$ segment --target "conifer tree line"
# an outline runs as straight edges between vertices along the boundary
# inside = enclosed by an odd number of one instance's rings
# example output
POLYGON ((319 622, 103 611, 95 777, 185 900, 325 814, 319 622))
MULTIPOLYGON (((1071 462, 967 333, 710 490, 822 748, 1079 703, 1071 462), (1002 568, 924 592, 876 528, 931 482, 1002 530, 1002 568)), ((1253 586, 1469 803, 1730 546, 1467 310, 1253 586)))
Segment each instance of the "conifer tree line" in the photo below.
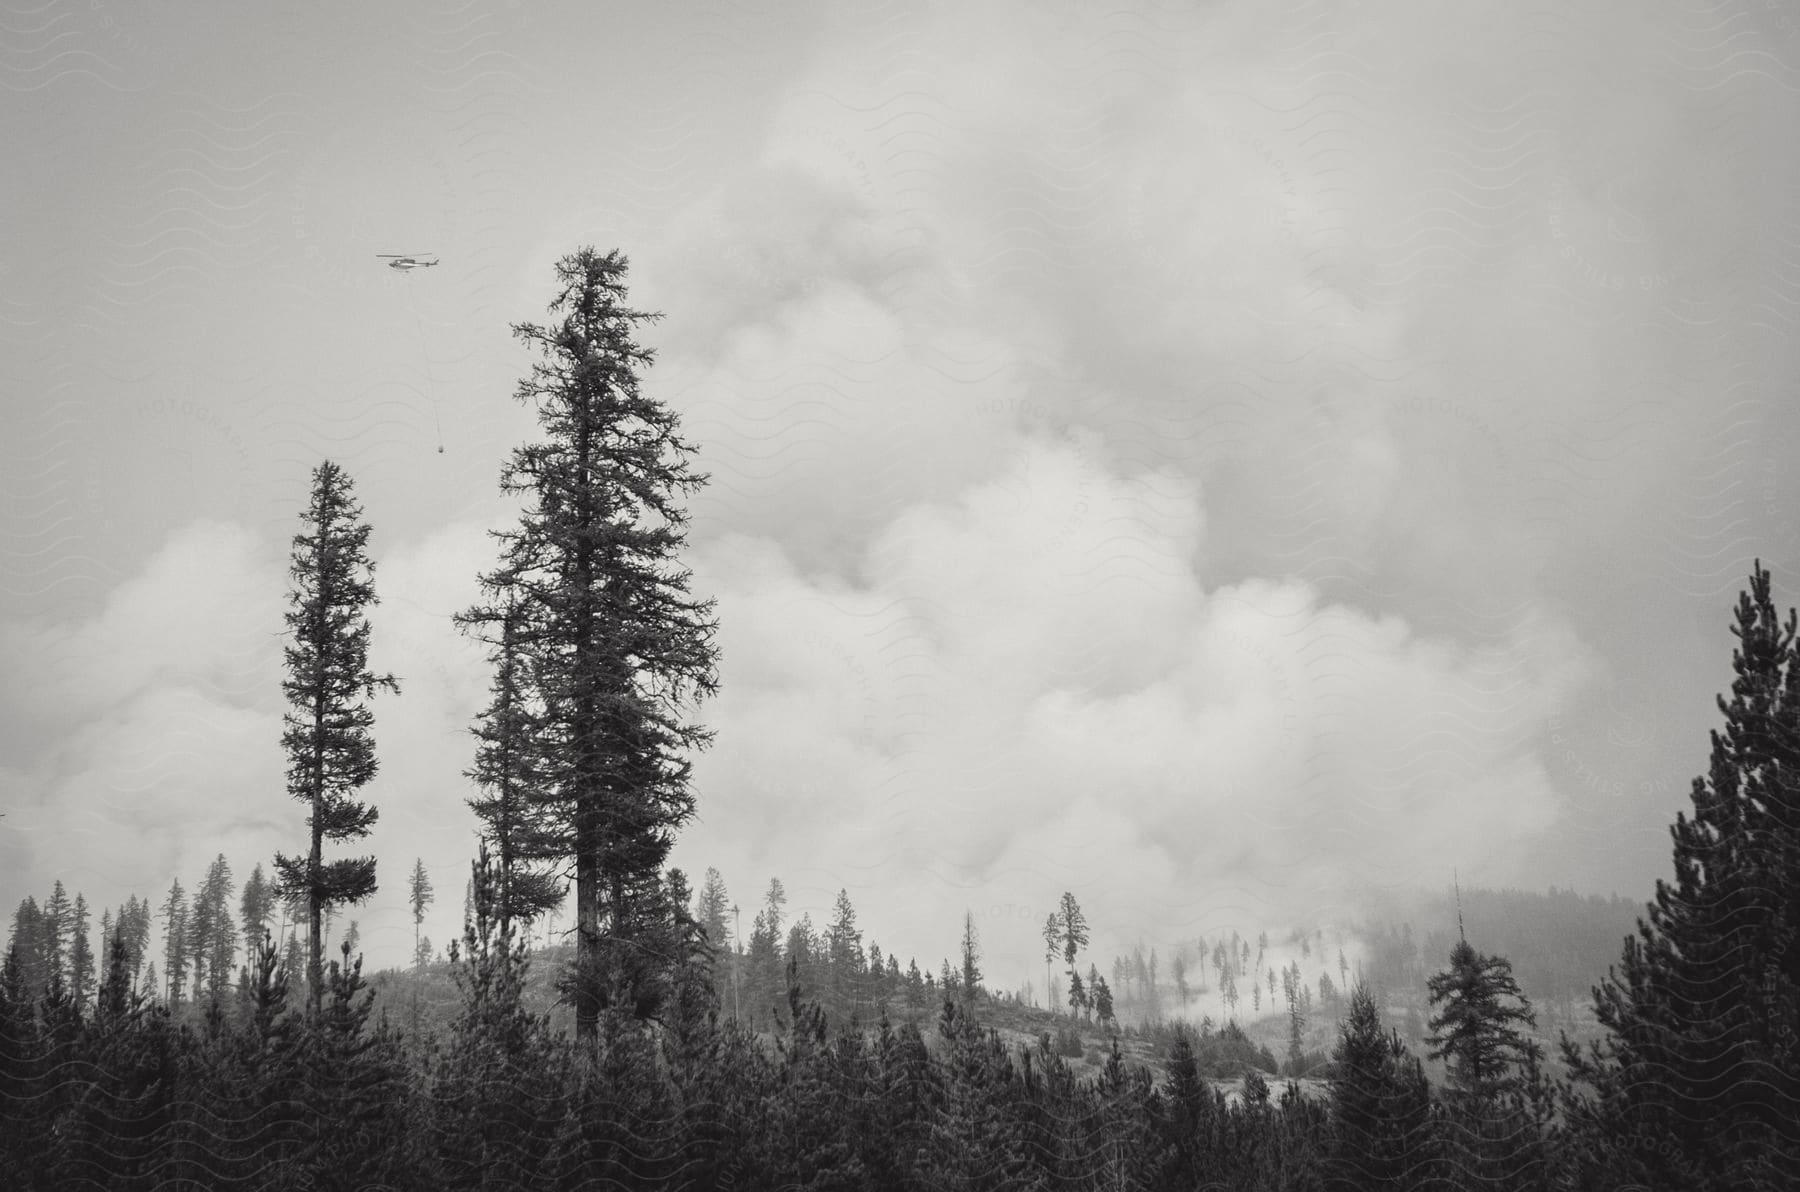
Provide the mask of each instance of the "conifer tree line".
POLYGON ((345 469, 319 464, 292 544, 282 734, 294 843, 241 879, 222 854, 151 902, 133 895, 99 914, 60 882, 16 909, 0 981, 0 1188, 511 1188, 1768 1189, 1792 1187, 1800 1143, 1800 621, 1779 614, 1760 561, 1735 609, 1733 671, 1708 765, 1671 830, 1674 867, 1592 999, 1602 1038, 1582 1047, 1563 1036, 1554 1073, 1536 1036, 1537 1012, 1507 957, 1471 931, 1439 950, 1404 929, 1370 948, 1371 982, 1315 930, 1277 943, 1236 933, 1162 952, 1139 947, 1102 969, 1085 909, 1067 892, 1043 922, 1044 1001, 993 990, 974 913, 934 968, 869 940, 846 890, 819 928, 773 879, 754 907, 736 904, 716 869, 695 889, 667 859, 695 807, 692 756, 710 740, 697 711, 717 686, 714 605, 690 592, 682 501, 703 483, 675 416, 639 386, 654 354, 637 338, 657 317, 628 304, 623 255, 584 249, 558 262, 549 323, 514 328, 536 358, 516 395, 536 412, 542 439, 514 450, 499 480, 522 509, 458 625, 488 649, 493 682, 472 727, 468 800, 477 830, 462 931, 440 964, 421 928, 436 891, 421 860, 407 880, 416 974, 446 973, 457 995, 442 1029, 395 1027, 363 974, 354 912, 382 888, 375 857, 360 853, 380 814, 374 700, 402 695, 398 678, 371 669, 372 531, 345 469), (567 964, 552 975, 573 1035, 528 999, 536 962, 526 938, 572 894, 567 964), (1429 1018, 1403 1038, 1387 995, 1401 982, 1421 989, 1429 1018), (1244 1028, 1246 1013, 1281 1024, 1282 1057, 1244 1028))

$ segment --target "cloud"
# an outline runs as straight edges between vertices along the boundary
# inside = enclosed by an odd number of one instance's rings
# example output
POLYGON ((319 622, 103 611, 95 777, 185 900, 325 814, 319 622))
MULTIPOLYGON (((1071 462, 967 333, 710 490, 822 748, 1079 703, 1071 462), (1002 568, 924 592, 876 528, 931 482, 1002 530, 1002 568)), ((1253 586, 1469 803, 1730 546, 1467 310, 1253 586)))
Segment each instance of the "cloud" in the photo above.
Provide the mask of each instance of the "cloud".
POLYGON ((196 875, 220 849, 238 857, 270 840, 274 817, 264 798, 281 787, 279 689, 263 680, 278 663, 283 589, 278 568, 257 536, 239 525, 204 519, 183 527, 150 557, 142 571, 119 584, 96 615, 56 627, 16 622, 0 627, 9 680, 3 695, 11 755, 21 762, 5 774, 9 833, 8 897, 43 891, 11 886, 58 876, 73 889, 85 889, 96 909, 134 892, 147 896, 177 874, 196 875))
MULTIPOLYGON (((43 895, 54 878, 86 894, 97 912, 131 894, 157 899, 175 877, 191 888, 215 855, 226 855, 240 884, 259 861, 269 872, 274 854, 305 852, 305 809, 287 795, 282 747, 283 613, 289 585, 283 558, 243 526, 205 520, 183 527, 113 592, 98 615, 49 634, 29 625, 6 625, 8 723, 30 725, 40 744, 0 776, 7 807, 5 898, 43 895)), ((476 574, 492 563, 492 546, 481 523, 450 523, 419 541, 383 544, 377 524, 376 606, 371 612, 371 669, 399 675, 404 694, 371 700, 380 772, 364 793, 381 814, 366 843, 330 846, 333 855, 376 854, 382 888, 371 903, 344 913, 358 920, 374 964, 400 964, 410 953, 412 931, 404 884, 415 857, 423 859, 446 900, 426 926, 441 942, 452 937, 477 822, 465 807, 473 714, 485 701, 487 674, 482 649, 455 632, 449 616, 474 601, 476 574)))
MULTIPOLYGON (((702 818, 682 848, 695 863, 816 888, 821 913, 838 883, 865 889, 910 940, 945 940, 959 901, 1037 909, 1067 886, 1097 891, 1119 939, 1177 908, 1197 925, 1232 905, 1291 915, 1338 903, 1347 888, 1443 855, 1506 881, 1565 805, 1536 751, 1543 718, 1564 707, 1602 668, 1544 579, 1543 420, 1554 403, 1529 391, 1511 404, 1461 367, 1487 347, 1471 335, 1426 343, 1435 310, 1416 287, 1382 292, 1384 205, 1431 168, 1416 153, 1455 117, 1375 123, 1321 78, 1291 80, 1271 36, 1224 10, 1215 20, 1119 36, 1169 55, 1198 54, 1206 70, 1096 71, 1083 23, 1022 13, 1000 41, 947 14, 918 32, 938 63, 928 90, 871 88, 886 50, 870 42, 833 44, 772 115, 763 165, 671 222, 680 232, 656 284, 703 299, 676 323, 665 365, 714 481, 698 505, 700 590, 719 593, 724 655, 716 750, 701 764, 702 818), (1337 185, 1352 144, 1373 162, 1408 162, 1352 208, 1337 185), (1419 629, 1411 616, 1449 605, 1478 615, 1419 629), (1293 83, 1281 105, 1249 99, 1293 83)), ((1540 300, 1522 289, 1490 297, 1453 281, 1448 293, 1498 323, 1536 321, 1540 300)), ((1570 360, 1574 330, 1552 340, 1570 360)))
POLYGON ((1089 897, 1097 929, 1116 945, 1185 906, 1181 935, 1218 928, 1221 903, 1272 916, 1312 915, 1354 886, 1441 856, 1498 879, 1521 859, 1510 851, 1557 822, 1560 800, 1533 753, 1535 728, 1587 679, 1593 664, 1563 622, 1541 610, 1506 643, 1482 648, 1415 634, 1401 621, 1334 604, 1305 582, 1260 579, 1204 588, 1201 494, 1174 476, 1122 477, 1092 468, 1068 442, 1023 445, 1005 472, 951 500, 906 508, 868 546, 859 583, 803 576, 771 541, 740 537, 704 553, 696 586, 718 593, 723 630, 722 695, 707 711, 720 736, 699 767, 702 821, 683 842, 683 855, 757 880, 809 871, 795 902, 824 905, 839 884, 876 896, 897 947, 931 947, 964 906, 1023 908, 989 946, 1018 951, 1064 887, 1089 897))

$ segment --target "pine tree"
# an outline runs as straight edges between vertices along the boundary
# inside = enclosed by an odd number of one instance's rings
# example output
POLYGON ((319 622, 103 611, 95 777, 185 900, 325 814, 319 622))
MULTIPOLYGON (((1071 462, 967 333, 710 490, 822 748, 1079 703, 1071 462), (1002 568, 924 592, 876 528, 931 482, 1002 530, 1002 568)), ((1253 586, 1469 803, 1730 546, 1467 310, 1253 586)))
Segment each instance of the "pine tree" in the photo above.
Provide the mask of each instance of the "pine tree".
POLYGON ((971 911, 965 911, 965 924, 961 944, 961 987, 965 1009, 972 1010, 982 992, 981 985, 984 975, 979 964, 981 957, 979 940, 971 911))
POLYGON ((164 958, 168 988, 166 996, 169 1006, 179 1005, 183 999, 187 966, 187 932, 189 916, 186 894, 177 878, 173 883, 161 909, 164 926, 164 958))
POLYGON ((1101 1025, 1116 1027, 1115 1005, 1112 992, 1104 978, 1095 973, 1091 984, 1093 1005, 1096 1019, 1101 1025))
POLYGON ((1452 1097, 1488 1107, 1521 1088, 1522 1067, 1533 1045, 1518 1027, 1536 1027, 1529 1000, 1520 992, 1507 959, 1480 954, 1462 937, 1450 953, 1450 968, 1429 978, 1428 993, 1435 1011, 1428 1023, 1429 1058, 1444 1061, 1452 1097))
POLYGON ((374 857, 324 860, 324 845, 366 837, 377 818, 377 809, 354 796, 376 776, 378 766, 371 729, 374 716, 364 701, 383 689, 398 694, 400 685, 392 675, 376 676, 367 668, 370 628, 365 611, 377 602, 367 544, 370 533, 347 472, 326 460, 315 467, 310 500, 301 515, 303 530, 292 539, 290 610, 285 619, 293 641, 284 651, 288 677, 282 685, 291 709, 284 716, 283 746, 288 756, 288 793, 308 807, 309 852, 299 857, 276 855, 281 893, 305 906, 309 929, 307 973, 310 1012, 320 1014, 324 992, 322 917, 329 908, 363 902, 377 890, 374 857))
POLYGON ((127 945, 131 971, 134 982, 138 979, 147 953, 152 923, 152 914, 150 905, 146 899, 133 895, 128 897, 115 922, 115 931, 119 933, 127 945))
POLYGON ((1334 1192, 1363 1192, 1367 1190, 1408 1190, 1432 1186, 1436 1146, 1431 1127, 1430 1088, 1421 1066, 1394 1031, 1383 1032, 1379 1010, 1367 989, 1360 983, 1352 990, 1349 1013, 1339 1028, 1339 1037, 1332 1059, 1332 1148, 1326 1163, 1326 1187, 1334 1192))
POLYGON ((72 925, 71 920, 73 910, 62 881, 58 880, 54 883, 52 895, 44 905, 42 939, 46 984, 60 980, 67 984, 67 964, 72 925))
POLYGON ((1062 949, 1062 927, 1059 915, 1053 912, 1047 917, 1043 930, 1043 938, 1045 946, 1046 981, 1046 994, 1048 1003, 1053 1010, 1056 1003, 1053 995, 1049 993, 1052 981, 1051 968, 1055 959, 1062 949))
POLYGON ((695 917, 706 934, 709 941, 715 948, 723 948, 727 940, 726 916, 730 906, 730 899, 721 875, 717 869, 708 867, 698 896, 695 917))
POLYGON ((429 950, 422 952, 421 945, 422 938, 420 933, 425 912, 435 897, 433 888, 421 857, 415 859, 415 866, 409 880, 409 899, 415 931, 414 968, 423 968, 429 957, 429 950))
POLYGON ((1429 1021, 1430 1058, 1445 1061, 1449 1101, 1445 1140, 1460 1186, 1472 1190, 1523 1187, 1522 1177, 1538 1170, 1542 1156, 1543 1120, 1549 1116, 1548 1089, 1541 1077, 1542 1049, 1518 1028, 1536 1026, 1528 999, 1519 991, 1507 959, 1480 954, 1461 936, 1450 954, 1450 968, 1431 977, 1427 983, 1432 1006, 1437 1009, 1429 1021))
POLYGON ((657 980, 644 966, 668 961, 640 950, 637 941, 666 927, 649 916, 662 900, 662 866, 676 830, 693 815, 690 752, 707 744, 710 732, 683 718, 683 706, 716 690, 713 603, 688 596, 689 575, 676 561, 685 539, 686 514, 677 501, 705 481, 687 463, 695 448, 679 438, 676 415, 639 391, 638 372, 653 359, 633 334, 654 316, 625 306, 625 257, 586 249, 560 260, 552 326, 518 325, 514 334, 543 356, 517 389, 520 400, 535 407, 547 440, 516 449, 501 478, 502 491, 528 497, 519 528, 499 533, 501 564, 481 580, 487 602, 460 615, 459 624, 496 642, 509 616, 517 618, 517 639, 535 710, 532 850, 548 862, 574 861, 577 910, 577 961, 570 985, 579 1037, 594 1040, 603 1008, 638 1003, 638 989, 657 980))
POLYGON ((1288 1075, 1301 1076, 1305 1056, 1304 1047, 1305 1011, 1301 997, 1304 987, 1298 963, 1294 961, 1283 972, 1283 985, 1289 1016, 1288 1075))
POLYGON ((188 940, 191 955, 195 996, 197 1000, 204 984, 206 992, 215 999, 222 996, 231 977, 236 949, 237 926, 229 909, 233 883, 229 865, 224 855, 220 853, 210 866, 201 885, 195 894, 190 912, 188 940))
POLYGON ((1587 1170, 1627 1176, 1649 1187, 1784 1187, 1800 1145, 1800 868, 1800 671, 1794 611, 1783 622, 1772 599, 1770 575, 1758 561, 1735 609, 1732 693, 1716 700, 1725 725, 1712 733, 1709 771, 1692 782, 1691 813, 1679 813, 1672 828, 1674 881, 1660 881, 1635 937, 1625 939, 1621 964, 1594 992, 1595 1010, 1608 1038, 1582 1054, 1565 1039, 1563 1053, 1579 1083, 1597 1096, 1565 1106, 1576 1136, 1585 1142, 1587 1170))
POLYGON ((243 887, 240 904, 242 938, 250 955, 248 959, 253 962, 257 959, 256 952, 274 908, 275 896, 259 861, 254 867, 251 875, 243 887))
POLYGON ((70 917, 70 994, 77 1009, 85 1007, 89 993, 93 991, 96 976, 94 955, 89 940, 89 911, 84 896, 78 892, 75 898, 70 917))
POLYGON ((1089 995, 1081 980, 1077 965, 1080 951, 1089 944, 1089 936, 1087 922, 1078 902, 1071 892, 1064 892, 1059 905, 1058 918, 1062 943, 1062 954, 1070 977, 1069 998, 1072 1014, 1085 1012, 1089 1003, 1089 995))
POLYGON ((826 957, 829 968, 829 980, 825 1001, 827 1010, 840 1018, 847 1018, 856 1011, 859 992, 857 985, 858 970, 865 962, 862 947, 862 934, 857 925, 855 912, 845 889, 840 889, 834 906, 832 919, 826 929, 826 957))

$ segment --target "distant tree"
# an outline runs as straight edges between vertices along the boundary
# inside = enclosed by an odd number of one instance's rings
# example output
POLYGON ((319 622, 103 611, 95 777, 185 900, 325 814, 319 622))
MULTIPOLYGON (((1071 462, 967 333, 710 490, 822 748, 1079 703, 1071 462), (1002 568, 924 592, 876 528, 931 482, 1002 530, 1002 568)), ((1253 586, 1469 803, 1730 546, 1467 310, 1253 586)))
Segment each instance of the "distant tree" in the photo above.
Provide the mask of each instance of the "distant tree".
POLYGON ((654 1013, 640 995, 663 982, 666 958, 644 944, 670 928, 662 869, 676 831, 693 815, 690 754, 710 741, 710 732, 687 716, 693 704, 716 690, 713 603, 689 596, 690 574, 678 564, 688 518, 679 501, 705 483, 688 461, 697 449, 680 438, 677 414, 640 391, 638 374, 654 359, 635 334, 657 316, 626 305, 626 257, 586 248, 558 261, 551 325, 515 325, 514 334, 542 356, 518 387, 518 399, 535 408, 545 441, 517 447, 502 472, 501 491, 527 498, 517 529, 499 532, 500 565, 481 577, 483 602, 459 615, 457 623, 495 643, 507 620, 515 619, 523 680, 530 684, 533 720, 532 860, 573 865, 576 896, 576 958, 569 982, 579 1038, 597 1040, 600 1015, 609 1006, 654 1013))
POLYGON ((240 911, 242 938, 249 953, 248 960, 253 967, 257 959, 256 949, 260 946, 275 907, 275 891, 265 875, 262 864, 258 862, 254 867, 241 892, 240 911))
POLYGON ((767 908, 755 914, 745 961, 745 995, 751 1025, 761 1027, 777 1012, 777 994, 781 968, 781 956, 775 932, 770 928, 767 908))
POLYGON ((342 941, 342 949, 348 955, 360 960, 360 926, 357 920, 351 919, 342 941))
POLYGON ((1102 1025, 1116 1028, 1117 1024, 1114 1001, 1111 990, 1104 978, 1096 974, 1092 983, 1092 1000, 1096 1019, 1102 1025))
POLYGON ((67 966, 72 928, 73 908, 62 882, 56 880, 51 895, 44 905, 42 939, 47 984, 60 980, 67 986, 67 966))
POLYGON ((290 929, 283 949, 282 960, 284 972, 288 974, 290 980, 304 977, 307 965, 307 953, 304 946, 301 942, 296 930, 290 929))
MULTIPOLYGON (((124 945, 127 968, 131 983, 135 984, 143 961, 143 944, 140 940, 138 919, 140 902, 135 895, 130 895, 116 912, 102 912, 102 954, 110 965, 111 939, 116 938, 124 945)), ((143 940, 147 941, 148 927, 146 922, 143 940)))
POLYGON ((787 899, 784 887, 779 878, 772 878, 765 894, 765 911, 768 927, 772 935, 779 937, 783 921, 783 912, 787 899))
POLYGON ((311 496, 301 515, 303 530, 292 539, 290 608, 285 619, 292 642, 283 650, 288 673, 282 687, 289 704, 282 741, 288 757, 287 788, 290 795, 307 806, 309 852, 294 858, 279 853, 275 859, 281 892, 304 906, 309 928, 307 975, 310 1011, 319 1015, 324 994, 323 917, 327 909, 363 902, 376 892, 376 862, 372 856, 325 861, 324 845, 366 837, 378 817, 377 809, 355 797, 379 770, 371 730, 374 718, 365 700, 384 689, 397 694, 400 686, 393 675, 377 676, 367 668, 370 629, 365 610, 377 603, 367 545, 370 534, 348 473, 328 459, 314 469, 311 496))
POLYGON ((1089 937, 1087 922, 1078 902, 1071 892, 1065 892, 1060 901, 1058 914, 1061 931, 1063 958, 1070 976, 1069 995, 1072 1013, 1085 1013, 1088 1008, 1088 994, 1081 981, 1077 965, 1081 950, 1088 945, 1089 937))
POLYGON ((164 928, 164 961, 168 986, 166 996, 170 1006, 178 1005, 183 1001, 188 963, 187 935, 189 916, 186 894, 177 878, 173 882, 161 909, 164 928))
POLYGON ((730 898, 720 872, 715 868, 710 867, 706 870, 698 896, 694 916, 706 934, 709 941, 713 947, 722 949, 726 945, 728 934, 726 920, 731 905, 730 898))
POLYGON ((421 858, 415 858, 415 866, 409 878, 409 900, 415 931, 414 967, 422 969, 429 960, 429 941, 423 939, 421 934, 422 922, 426 911, 433 901, 435 896, 432 884, 421 858))
POLYGON ((826 960, 828 967, 828 983, 826 991, 826 1004, 832 1013, 844 1017, 854 1012, 858 998, 857 977, 865 962, 862 947, 862 934, 857 925, 856 914, 845 889, 840 890, 834 905, 832 917, 826 928, 826 960))
POLYGON ((194 996, 198 1000, 203 988, 214 999, 222 996, 232 976, 237 936, 237 926, 230 909, 233 882, 230 867, 224 855, 218 854, 194 894, 190 909, 188 939, 192 965, 194 996))
POLYGON ((1305 1057, 1304 1046, 1304 1031, 1306 1023, 1306 1011, 1301 996, 1305 988, 1297 959, 1290 964, 1283 974, 1283 983, 1289 1017, 1288 1071, 1290 1076, 1301 1076, 1305 1057))
POLYGON ((1691 811, 1678 814, 1671 830, 1675 880, 1661 881, 1635 936, 1625 940, 1620 966, 1594 992, 1595 1012, 1607 1035, 1584 1052, 1564 1038, 1564 1057, 1583 1095, 1564 1106, 1581 1165, 1575 1179, 1626 1179, 1644 1187, 1706 1189, 1790 1186, 1800 1143, 1800 871, 1800 662, 1793 609, 1782 619, 1772 597, 1770 576, 1758 560, 1735 609, 1731 696, 1716 700, 1725 725, 1712 733, 1709 771, 1691 784, 1691 811))
POLYGON ((69 978, 70 995, 77 1009, 85 1006, 89 994, 95 989, 95 958, 89 939, 89 910, 83 894, 77 893, 70 913, 69 978))
POLYGON ((818 992, 817 971, 821 949, 808 913, 803 913, 799 920, 790 925, 783 956, 784 966, 791 976, 788 986, 797 985, 808 999, 816 1002, 818 992))
POLYGON ((1188 966, 1184 955, 1178 951, 1172 964, 1172 975, 1179 1004, 1183 1013, 1192 996, 1188 980, 1188 966))
POLYGON ((961 941, 961 990, 965 1007, 972 1009, 979 999, 982 991, 983 972, 980 966, 981 953, 979 940, 972 912, 966 910, 964 928, 961 941))
POLYGON ((1059 915, 1054 912, 1047 917, 1043 931, 1043 938, 1045 946, 1046 980, 1046 989, 1050 1007, 1055 1008, 1056 1002, 1053 994, 1049 994, 1052 981, 1051 968, 1063 945, 1063 936, 1062 923, 1059 915))
POLYGON ((1319 994, 1322 1007, 1328 1009, 1336 1004, 1337 997, 1337 988, 1330 980, 1328 973, 1322 973, 1319 980, 1319 994))
POLYGON ((872 1003, 871 1010, 877 1020, 886 1016, 890 989, 887 980, 887 956, 879 946, 871 940, 869 948, 868 963, 869 986, 866 993, 872 1003))

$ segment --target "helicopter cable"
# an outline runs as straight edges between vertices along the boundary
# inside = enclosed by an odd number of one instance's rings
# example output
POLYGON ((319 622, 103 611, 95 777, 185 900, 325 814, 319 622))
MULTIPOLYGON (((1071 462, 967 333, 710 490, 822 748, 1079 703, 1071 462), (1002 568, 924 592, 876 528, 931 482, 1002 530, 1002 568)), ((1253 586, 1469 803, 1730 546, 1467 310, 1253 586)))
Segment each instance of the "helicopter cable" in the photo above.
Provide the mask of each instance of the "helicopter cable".
POLYGON ((412 283, 409 269, 405 285, 408 299, 408 305, 413 315, 421 349, 421 354, 427 374, 429 399, 431 403, 437 442, 437 450, 440 455, 444 452, 440 417, 435 388, 435 379, 422 328, 422 320, 418 313, 414 299, 412 283))

